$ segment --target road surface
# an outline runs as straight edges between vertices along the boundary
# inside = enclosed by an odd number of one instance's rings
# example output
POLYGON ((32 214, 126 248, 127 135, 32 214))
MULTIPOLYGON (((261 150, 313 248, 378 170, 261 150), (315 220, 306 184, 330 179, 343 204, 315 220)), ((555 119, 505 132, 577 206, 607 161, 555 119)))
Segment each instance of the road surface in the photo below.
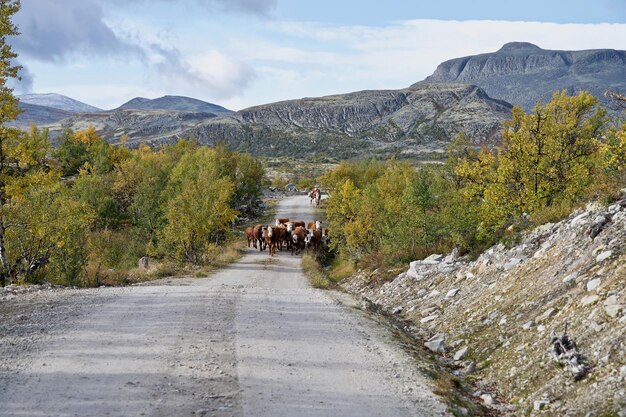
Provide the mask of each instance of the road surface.
MULTIPOLYGON (((240 261, 207 278, 167 279, 140 286, 83 290, 43 291, 0 302, 0 416, 244 416, 248 417, 371 416, 426 416, 445 415, 445 407, 433 393, 430 382, 418 372, 412 358, 400 348, 390 332, 360 311, 340 304, 327 292, 311 288, 300 268, 300 258, 283 251, 271 259, 267 253, 251 249, 240 261)), ((315 217, 307 196, 282 199, 278 209, 278 216, 309 221, 315 217)))

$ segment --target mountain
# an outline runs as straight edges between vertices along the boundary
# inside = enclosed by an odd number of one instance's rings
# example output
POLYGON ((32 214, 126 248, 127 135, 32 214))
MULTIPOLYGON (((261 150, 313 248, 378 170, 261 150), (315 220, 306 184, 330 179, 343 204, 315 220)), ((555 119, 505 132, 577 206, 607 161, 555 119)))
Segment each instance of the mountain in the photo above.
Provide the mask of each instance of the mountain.
POLYGON ((50 107, 20 102, 19 106, 23 111, 15 121, 7 123, 8 126, 23 128, 27 128, 32 124, 39 126, 57 122, 73 114, 72 112, 50 107))
POLYGON ((510 117, 511 107, 508 103, 492 99, 481 89, 473 86, 436 84, 415 86, 407 89, 365 91, 324 97, 285 101, 248 108, 230 115, 216 117, 214 113, 172 110, 171 107, 182 108, 197 101, 172 96, 154 100, 136 98, 115 111, 74 115, 49 126, 53 135, 65 127, 81 130, 92 124, 109 142, 116 143, 122 134, 127 134, 129 147, 145 142, 154 145, 172 143, 182 138, 195 139, 204 144, 213 144, 223 140, 234 149, 258 155, 307 157, 317 155, 345 158, 368 155, 386 157, 393 154, 429 158, 433 153, 440 154, 452 138, 460 132, 467 132, 477 144, 493 144, 498 142, 502 121, 510 117), (166 110, 151 110, 155 107, 170 107, 166 110), (129 107, 147 107, 144 111, 129 107))
POLYGON ((98 108, 59 94, 49 93, 47 94, 28 94, 16 96, 22 104, 28 104, 49 107, 49 108, 58 109, 68 112, 74 113, 85 112, 98 112, 103 110, 98 108))
POLYGON ((212 144, 223 139, 236 149, 260 155, 306 156, 318 154, 343 158, 370 155, 385 157, 394 154, 415 157, 430 157, 434 153, 441 153, 449 141, 460 132, 466 132, 478 144, 492 144, 498 142, 502 121, 510 117, 511 107, 508 103, 492 99, 482 89, 472 86, 456 84, 421 85, 399 90, 374 90, 322 97, 286 101, 253 107, 239 111, 231 117, 212 119, 191 130, 188 135, 203 143, 212 144))
POLYGON ((480 87, 491 97, 523 106, 527 111, 531 110, 538 100, 549 101, 554 91, 566 89, 570 95, 585 89, 604 101, 603 95, 607 88, 626 90, 626 51, 605 49, 575 51, 545 50, 531 43, 513 42, 506 44, 496 52, 458 58, 441 63, 432 75, 415 85, 438 83, 460 83, 476 85, 480 87))
POLYGON ((70 128, 76 131, 83 130, 93 125, 99 134, 111 143, 119 143, 121 135, 128 135, 130 144, 134 143, 137 147, 140 142, 151 143, 172 142, 185 137, 185 132, 210 119, 217 117, 215 114, 202 112, 187 112, 171 110, 138 110, 125 109, 94 113, 83 113, 69 114, 62 119, 47 125, 53 138, 59 134, 64 128, 70 128))
POLYGON ((221 106, 192 98, 180 96, 171 96, 167 95, 156 99, 150 99, 139 97, 135 98, 120 106, 117 110, 172 110, 179 111, 212 113, 219 116, 232 114, 234 112, 221 106))

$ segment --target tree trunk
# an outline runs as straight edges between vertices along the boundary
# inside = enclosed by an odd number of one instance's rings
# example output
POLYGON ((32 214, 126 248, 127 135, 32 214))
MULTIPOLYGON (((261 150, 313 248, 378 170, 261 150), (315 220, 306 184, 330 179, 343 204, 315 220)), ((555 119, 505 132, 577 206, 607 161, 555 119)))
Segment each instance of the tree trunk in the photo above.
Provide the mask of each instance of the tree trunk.
POLYGON ((6 279, 10 274, 11 269, 7 258, 5 244, 5 229, 4 224, 3 220, 0 226, 0 260, 2 268, 2 272, 0 274, 0 286, 6 286, 6 279))

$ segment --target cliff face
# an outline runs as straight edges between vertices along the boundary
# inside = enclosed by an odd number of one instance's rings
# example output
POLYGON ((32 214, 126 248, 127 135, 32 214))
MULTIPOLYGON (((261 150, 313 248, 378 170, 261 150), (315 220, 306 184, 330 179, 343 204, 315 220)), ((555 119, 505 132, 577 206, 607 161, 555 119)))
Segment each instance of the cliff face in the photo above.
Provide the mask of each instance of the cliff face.
POLYGON ((489 96, 522 106, 527 110, 531 110, 538 100, 549 101, 554 91, 566 89, 570 95, 585 89, 601 99, 607 88, 622 90, 626 89, 626 51, 605 49, 576 51, 544 50, 533 44, 520 42, 507 43, 497 52, 452 59, 439 65, 434 73, 418 84, 443 83, 463 83, 476 85, 484 89, 489 96))

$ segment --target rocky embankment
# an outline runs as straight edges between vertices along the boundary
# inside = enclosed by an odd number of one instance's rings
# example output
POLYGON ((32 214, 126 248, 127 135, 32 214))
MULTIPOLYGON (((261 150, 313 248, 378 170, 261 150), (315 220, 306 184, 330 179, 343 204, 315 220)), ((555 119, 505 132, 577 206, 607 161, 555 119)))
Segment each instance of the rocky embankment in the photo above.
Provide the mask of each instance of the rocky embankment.
MULTIPOLYGON (((515 405, 519 415, 598 416, 626 416, 626 198, 608 207, 590 205, 558 223, 544 225, 526 234, 513 246, 500 244, 491 248, 474 261, 450 256, 434 255, 424 260, 412 262, 409 269, 388 282, 382 282, 376 273, 361 273, 341 283, 347 291, 361 296, 388 312, 409 320, 418 326, 428 348, 445 356, 458 367, 457 373, 479 378, 485 383, 494 383, 506 400, 515 405), (552 330, 561 337, 565 331, 580 355, 554 355, 552 330), (577 360, 581 366, 575 369, 569 363, 577 360)), ((479 391, 474 394, 486 403, 497 407, 498 398, 479 391)))

